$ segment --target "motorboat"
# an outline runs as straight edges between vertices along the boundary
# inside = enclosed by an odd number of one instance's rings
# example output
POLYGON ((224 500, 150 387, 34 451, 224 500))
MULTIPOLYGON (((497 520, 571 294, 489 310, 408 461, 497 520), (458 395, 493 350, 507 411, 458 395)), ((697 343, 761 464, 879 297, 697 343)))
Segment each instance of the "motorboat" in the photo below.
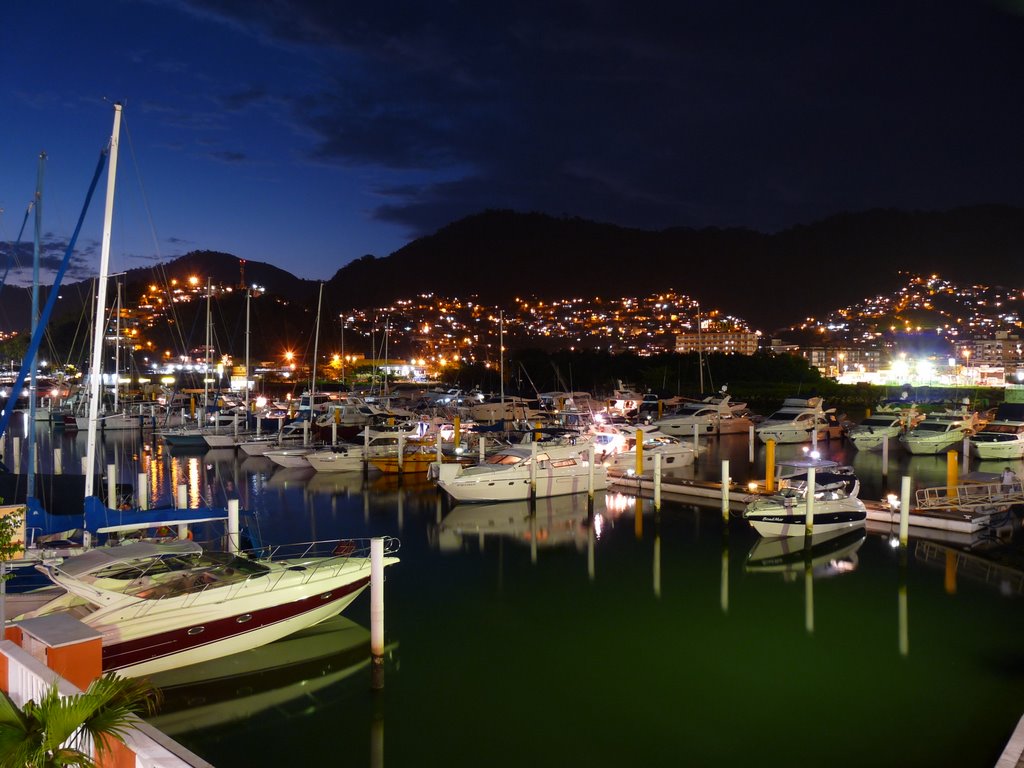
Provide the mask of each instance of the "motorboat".
POLYGON ((778 444, 786 444, 807 442, 816 439, 828 439, 841 437, 844 429, 835 414, 835 409, 824 409, 821 397, 800 398, 786 398, 780 408, 768 417, 755 430, 761 442, 766 443, 771 440, 778 444))
POLYGON ((963 439, 973 433, 974 425, 974 415, 963 413, 945 413, 941 414, 929 414, 914 427, 901 435, 899 439, 905 450, 912 454, 935 454, 942 453, 956 445, 962 443, 963 439))
POLYGON ((971 455, 983 460, 995 459, 1002 460, 1011 460, 1024 458, 1024 405, 1015 403, 1005 403, 999 406, 994 419, 983 425, 982 429, 969 437, 969 447, 971 455))
POLYGON ((662 432, 654 426, 642 427, 622 424, 618 425, 602 425, 594 427, 591 436, 595 446, 596 457, 607 468, 617 472, 634 472, 636 468, 638 435, 642 435, 642 446, 641 459, 643 472, 653 471, 657 455, 661 455, 661 466, 664 471, 692 465, 697 454, 692 444, 662 432))
POLYGON ((444 463, 439 466, 438 485, 457 501, 511 501, 531 498, 532 475, 536 477, 536 497, 542 497, 587 492, 592 474, 594 491, 607 488, 607 473, 605 467, 596 461, 592 468, 589 463, 588 453, 592 445, 590 441, 561 443, 520 443, 499 450, 487 457, 483 463, 468 467, 458 464, 444 463))
MULTIPOLYGON (((59 563, 39 566, 53 584, 37 594, 45 603, 16 617, 15 623, 44 616, 69 615, 102 634, 102 670, 131 677, 142 676, 218 658, 273 642, 341 613, 370 582, 370 561, 367 542, 340 540, 268 548, 259 557, 209 551, 192 541, 165 543, 142 542, 94 549, 59 563)), ((396 563, 397 539, 386 541, 384 566, 396 563)))
POLYGON ((857 425, 848 431, 847 436, 858 450, 873 451, 881 450, 883 445, 887 440, 899 438, 907 429, 911 428, 919 422, 921 418, 913 408, 907 410, 878 412, 866 418, 857 425))
POLYGON ((295 421, 288 424, 282 424, 280 431, 267 432, 254 436, 249 437, 236 445, 248 456, 260 456, 271 450, 290 446, 301 445, 308 439, 303 423, 295 421))
POLYGON ((807 505, 810 488, 810 468, 816 470, 813 491, 813 534, 822 535, 860 528, 866 524, 867 514, 866 507, 858 498, 859 482, 850 467, 840 465, 836 462, 808 457, 779 463, 777 469, 779 490, 770 496, 758 498, 749 503, 743 515, 761 536, 768 537, 804 536, 806 532, 807 505))
POLYGON ((265 458, 269 459, 276 465, 287 468, 307 468, 310 466, 307 457, 314 452, 321 449, 324 446, 294 446, 290 447, 281 447, 266 451, 261 455, 265 458))
POLYGON ((681 437, 691 437, 696 429, 699 434, 724 434, 747 433, 753 424, 752 420, 745 415, 745 404, 732 404, 728 395, 722 397, 706 398, 702 401, 684 403, 673 413, 652 421, 653 425, 666 434, 681 437))

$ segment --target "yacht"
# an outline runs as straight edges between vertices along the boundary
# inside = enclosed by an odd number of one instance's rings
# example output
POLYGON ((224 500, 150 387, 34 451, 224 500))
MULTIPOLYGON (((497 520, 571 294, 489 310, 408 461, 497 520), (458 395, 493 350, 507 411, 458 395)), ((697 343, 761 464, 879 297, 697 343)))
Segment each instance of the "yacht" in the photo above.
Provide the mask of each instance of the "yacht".
MULTIPOLYGON (((102 669, 130 677, 143 676, 209 660, 273 642, 341 613, 370 582, 369 549, 350 539, 275 547, 260 557, 207 551, 191 540, 163 544, 144 542, 94 549, 58 563, 40 566, 53 586, 32 594, 43 604, 18 616, 14 622, 61 614, 70 615, 102 634, 102 669)), ((386 541, 385 566, 396 563, 397 540, 386 541)))
POLYGON ((776 444, 789 443, 799 443, 811 441, 816 437, 821 440, 841 437, 843 433, 842 425, 835 414, 835 408, 824 410, 821 397, 802 398, 786 398, 780 408, 764 420, 756 429, 757 434, 762 443, 772 439, 776 444))
POLYGON ((522 443, 504 448, 490 455, 484 463, 468 467, 452 463, 442 463, 438 469, 438 485, 457 501, 510 501, 528 499, 531 495, 531 474, 535 472, 537 498, 587 492, 592 472, 594 491, 607 488, 607 473, 605 467, 597 461, 592 468, 588 462, 589 440, 574 443, 550 443, 536 444, 535 468, 532 444, 522 443))
POLYGON ((1000 405, 993 420, 988 422, 977 432, 969 437, 971 455, 983 460, 989 459, 1008 460, 1021 459, 1024 455, 1024 404, 1006 403, 1000 405))
POLYGON ((718 398, 707 398, 701 401, 684 403, 673 413, 654 420, 652 424, 666 434, 681 437, 692 437, 695 426, 699 434, 724 434, 747 433, 754 422, 745 415, 745 403, 731 404, 729 395, 718 398))
POLYGON ((879 451, 886 441, 894 438, 898 439, 906 430, 908 426, 913 427, 921 418, 913 408, 902 411, 896 411, 878 412, 866 418, 846 434, 858 450, 879 451))
POLYGON ((606 467, 614 471, 626 473, 636 471, 636 448, 638 432, 642 434, 642 472, 654 471, 655 456, 661 455, 661 469, 666 470, 693 465, 697 453, 692 444, 661 432, 655 426, 641 427, 623 424, 606 424, 594 427, 590 436, 595 446, 596 459, 606 467))
POLYGON ((943 414, 930 414, 913 428, 903 434, 899 438, 905 449, 912 454, 937 454, 945 452, 956 445, 962 443, 963 439, 973 433, 974 415, 966 413, 945 413, 943 414))
POLYGON ((813 502, 813 534, 817 537, 865 527, 867 517, 866 506, 858 499, 859 483, 851 469, 832 461, 809 458, 779 463, 780 489, 772 496, 759 498, 749 503, 743 515, 762 537, 789 537, 805 535, 808 492, 809 488, 809 468, 814 467, 816 473, 813 502))

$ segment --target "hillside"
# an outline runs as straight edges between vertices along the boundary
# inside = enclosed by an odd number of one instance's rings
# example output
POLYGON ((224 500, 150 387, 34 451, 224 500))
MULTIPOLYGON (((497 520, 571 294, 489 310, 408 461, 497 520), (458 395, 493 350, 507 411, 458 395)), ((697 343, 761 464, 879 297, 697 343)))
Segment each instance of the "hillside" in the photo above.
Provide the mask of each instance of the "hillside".
MULTIPOLYGON (((387 305, 395 299, 430 292, 447 296, 477 295, 485 303, 504 303, 516 296, 533 295, 543 298, 648 295, 672 288, 748 321, 756 328, 769 332, 875 295, 889 293, 904 282, 897 272, 939 273, 956 282, 1020 285, 1024 276, 1017 266, 1024 251, 1024 210, 1001 206, 983 206, 940 212, 906 212, 879 210, 847 214, 769 234, 740 229, 675 229, 648 231, 534 213, 488 211, 457 221, 384 257, 367 256, 343 266, 324 286, 324 317, 349 309, 387 305)), ((146 284, 197 271, 227 285, 239 283, 239 256, 198 250, 165 264, 131 270, 126 274, 126 299, 137 296, 146 284)), ((246 282, 265 285, 270 293, 307 305, 315 302, 316 282, 299 278, 273 265, 250 261, 245 264, 246 282)), ((7 286, 0 295, 0 330, 28 327, 29 291, 7 286)), ((63 287, 55 321, 78 318, 92 292, 89 280, 63 287)))

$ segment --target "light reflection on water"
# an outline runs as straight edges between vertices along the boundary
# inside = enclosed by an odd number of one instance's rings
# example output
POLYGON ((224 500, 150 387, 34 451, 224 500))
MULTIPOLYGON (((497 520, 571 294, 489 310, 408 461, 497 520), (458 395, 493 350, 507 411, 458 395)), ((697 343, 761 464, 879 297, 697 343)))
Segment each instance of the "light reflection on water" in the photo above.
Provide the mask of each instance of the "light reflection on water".
MULTIPOLYGON (((652 500, 614 491, 597 495, 589 517, 586 495, 542 500, 532 516, 526 502, 451 506, 427 481, 276 469, 269 461, 220 451, 179 456, 143 450, 136 435, 106 440, 107 461, 117 461, 121 483, 148 471, 152 503, 170 503, 175 485, 187 484, 190 505, 218 502, 234 487, 266 542, 390 534, 402 539, 401 563, 387 572, 387 637, 392 652, 383 693, 371 694, 363 641, 317 649, 296 663, 284 649, 261 653, 244 673, 226 666, 221 681, 174 689, 177 709, 164 715, 177 739, 219 767, 286 764, 416 765, 637 764, 793 765, 993 765, 1024 708, 1024 615, 1021 610, 1021 546, 1017 528, 1007 527, 1008 544, 982 534, 947 543, 913 539, 906 557, 890 546, 892 531, 870 529, 864 538, 771 547, 735 518, 725 536, 717 501, 702 509, 666 498, 656 514, 652 500)), ((883 498, 909 472, 917 487, 945 484, 947 459, 891 452, 888 478, 883 480, 881 453, 859 453, 844 441, 821 444, 823 454, 856 466, 865 498, 883 498)), ((763 450, 749 466, 745 434, 718 441, 685 476, 717 479, 723 458, 738 483, 763 477, 763 450)), ((78 466, 83 438, 61 438, 65 466, 78 466)), ((368 601, 361 597, 344 616, 359 629, 368 626, 368 601)), ((778 459, 801 455, 800 446, 778 446, 778 459)))

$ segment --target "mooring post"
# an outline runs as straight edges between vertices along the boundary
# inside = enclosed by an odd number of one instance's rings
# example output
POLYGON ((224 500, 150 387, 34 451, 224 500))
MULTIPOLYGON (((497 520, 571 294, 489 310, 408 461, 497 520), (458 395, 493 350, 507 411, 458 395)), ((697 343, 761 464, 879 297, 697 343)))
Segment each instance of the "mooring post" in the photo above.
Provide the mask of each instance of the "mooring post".
POLYGON ((112 464, 107 464, 107 505, 109 509, 117 509, 116 472, 116 465, 112 464))
POLYGON ((227 533, 228 537, 227 548, 229 553, 237 553, 240 548, 239 507, 239 499, 229 499, 227 503, 227 533))
POLYGON ((20 474, 21 464, 21 438, 15 435, 12 439, 13 448, 12 449, 14 474, 20 474))
POLYGON ((643 473, 643 430, 636 430, 635 457, 635 473, 638 479, 643 473))
POLYGON ((398 453, 397 458, 398 472, 400 476, 403 472, 404 463, 405 441, 405 437, 404 433, 399 433, 398 438, 398 453))
POLYGON ((371 592, 371 644, 372 666, 372 688, 376 690, 383 689, 384 646, 384 539, 380 537, 371 538, 370 554, 371 564, 370 586, 371 592))
POLYGON ((807 547, 804 554, 805 560, 804 566, 805 584, 805 629, 808 634, 813 634, 814 630, 814 605, 813 582, 813 569, 811 553, 811 548, 807 547))
POLYGON ((481 465, 485 462, 486 454, 486 439, 483 433, 479 434, 478 453, 478 460, 481 465))
POLYGON ((962 450, 962 466, 961 475, 967 475, 969 471, 970 437, 965 435, 963 439, 962 450))
POLYGON ((693 431, 693 442, 694 458, 695 464, 699 456, 699 428, 697 424, 694 424, 693 431))
POLYGON ((596 453, 594 444, 591 442, 588 447, 588 516, 593 514, 595 482, 595 467, 596 453))
POLYGON ((661 454, 654 454, 654 509, 656 514, 660 512, 661 507, 662 477, 661 454))
POLYGON ((890 438, 886 437, 882 443, 882 475, 884 479, 888 474, 889 456, 889 450, 890 438))
POLYGON ((901 506, 899 530, 899 543, 902 548, 906 548, 908 543, 909 533, 909 520, 911 509, 910 493, 911 489, 911 478, 903 475, 901 485, 901 506))
POLYGON ((137 498, 139 506, 141 510, 149 510, 148 477, 146 473, 139 473, 137 476, 137 498))
POLYGON ((948 488, 952 488, 958 485, 959 475, 959 464, 957 451, 953 450, 947 453, 947 461, 946 484, 948 488))
POLYGON ((82 456, 80 460, 82 469, 82 474, 85 475, 91 470, 88 463, 88 456, 82 456))
POLYGON ((773 493, 775 489, 775 441, 770 439, 766 441, 765 462, 765 490, 769 493, 773 493))
POLYGON ((331 443, 332 447, 337 445, 337 432, 338 424, 336 420, 332 420, 331 425, 331 443))
POLYGON ((370 427, 368 425, 364 427, 363 434, 364 437, 363 466, 364 475, 368 475, 370 462, 369 463, 370 455, 370 427))
POLYGON ((755 428, 753 424, 751 424, 748 429, 748 462, 752 465, 755 460, 755 440, 756 442, 755 428))
POLYGON ((730 489, 730 471, 729 460, 723 460, 721 464, 721 508, 722 518, 727 530, 729 521, 730 503, 729 495, 730 489))
POLYGON ((531 445, 530 482, 530 498, 531 502, 535 502, 537 493, 537 443, 532 440, 531 445))
MULTIPOLYGON (((188 498, 187 487, 184 483, 177 486, 177 508, 183 510, 188 508, 188 498)), ((177 536, 179 540, 188 540, 188 525, 184 523, 177 526, 178 532, 177 536)))
POLYGON ((816 467, 809 467, 807 475, 806 509, 805 522, 805 537, 810 538, 813 534, 814 498, 816 487, 816 467))
POLYGON ((729 607, 729 538, 726 528, 723 532, 721 543, 721 567, 720 590, 720 606, 723 613, 727 615, 729 607))
POLYGON ((303 440, 303 446, 309 446, 310 433, 309 429, 310 425, 309 418, 303 420, 302 424, 303 440))

